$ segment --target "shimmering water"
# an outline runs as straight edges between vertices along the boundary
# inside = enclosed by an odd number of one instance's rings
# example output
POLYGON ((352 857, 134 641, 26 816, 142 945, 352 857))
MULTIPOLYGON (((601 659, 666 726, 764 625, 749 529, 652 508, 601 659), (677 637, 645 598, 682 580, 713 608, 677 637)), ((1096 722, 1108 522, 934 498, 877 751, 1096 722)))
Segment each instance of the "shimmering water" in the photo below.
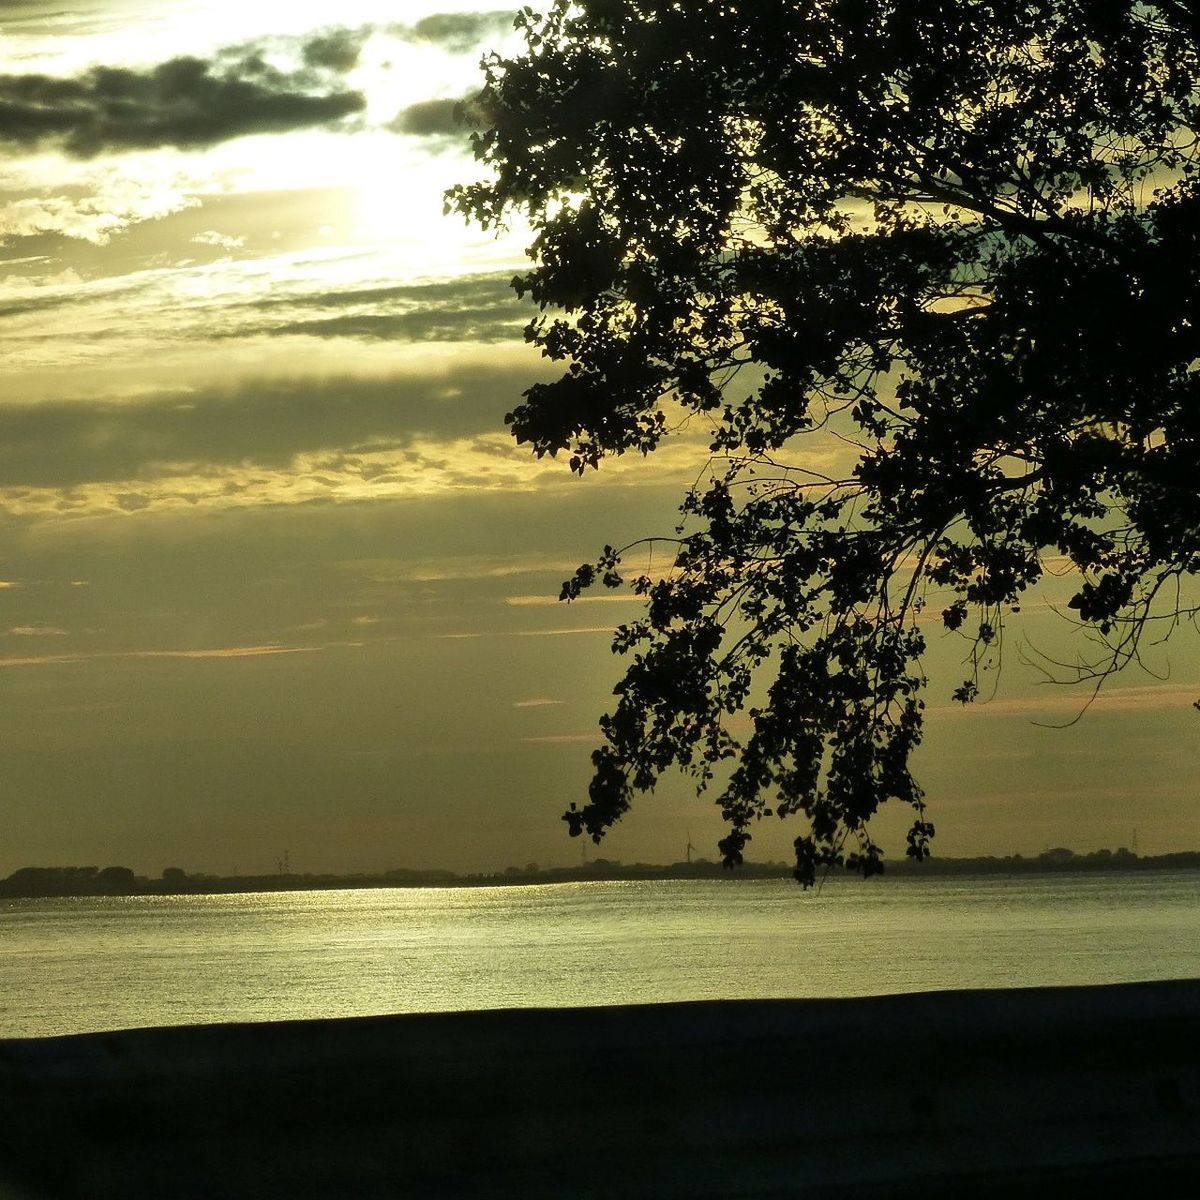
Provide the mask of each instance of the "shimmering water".
POLYGON ((594 883, 469 889, 409 889, 141 898, 0 901, 0 1036, 36 1036, 134 1026, 521 1006, 589 1005, 710 998, 842 996, 921 990, 1066 984, 1200 977, 1200 872, 832 882, 819 893, 805 893, 788 881, 594 883))

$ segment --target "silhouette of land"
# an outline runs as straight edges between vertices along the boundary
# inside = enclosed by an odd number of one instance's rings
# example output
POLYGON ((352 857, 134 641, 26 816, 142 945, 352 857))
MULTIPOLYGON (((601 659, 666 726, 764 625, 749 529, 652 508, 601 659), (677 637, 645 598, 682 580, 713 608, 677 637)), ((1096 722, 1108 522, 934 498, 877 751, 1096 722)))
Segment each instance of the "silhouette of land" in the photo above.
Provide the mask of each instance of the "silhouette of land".
MULTIPOLYGON (((602 858, 575 866, 542 868, 533 863, 496 872, 461 874, 449 870, 397 868, 380 873, 332 874, 290 873, 221 876, 187 872, 177 867, 167 868, 159 878, 139 876, 126 866, 22 867, 0 882, 0 896, 25 898, 100 895, 122 896, 412 887, 478 887, 602 881, 695 879, 731 881, 791 877, 792 869, 788 864, 747 862, 733 869, 705 859, 669 864, 626 863, 602 858)), ((1059 846, 1032 857, 1018 855, 895 861, 888 864, 882 880, 961 876, 981 876, 1179 869, 1200 869, 1200 850, 1142 857, 1125 848, 1080 854, 1059 846)))
POLYGON ((836 1196, 841 1200, 1007 1200, 1021 1194, 1066 1200, 1189 1194, 1200 1166, 1200 1064, 1195 1033, 1200 1014, 1200 983, 1182 981, 1090 987, 951 992, 833 1000, 731 1001, 593 1008, 491 1011, 148 1029, 0 1042, 0 1107, 7 1116, 0 1193, 70 1200, 126 1200, 130 1195, 202 1200, 310 1200, 487 1196, 494 1200, 656 1200, 836 1196))

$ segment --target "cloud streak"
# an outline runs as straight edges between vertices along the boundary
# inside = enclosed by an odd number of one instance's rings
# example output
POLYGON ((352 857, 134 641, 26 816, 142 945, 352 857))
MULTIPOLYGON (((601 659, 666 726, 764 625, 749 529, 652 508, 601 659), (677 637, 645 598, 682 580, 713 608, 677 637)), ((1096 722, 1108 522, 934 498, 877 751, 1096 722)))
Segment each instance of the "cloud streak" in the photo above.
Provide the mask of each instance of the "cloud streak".
POLYGON ((99 659, 155 659, 220 660, 316 653, 326 648, 321 646, 283 646, 274 643, 262 645, 196 649, 145 650, 89 652, 17 657, 0 657, 0 669, 70 664, 99 659))
POLYGON ((600 732, 595 731, 588 733, 570 733, 550 735, 527 736, 520 739, 524 744, 559 745, 596 745, 602 740, 600 732))
POLYGON ((611 626, 590 626, 554 629, 512 630, 499 630, 441 633, 433 636, 441 640, 459 640, 485 638, 525 638, 552 637, 576 635, 611 635, 615 633, 615 628, 611 626))
MULTIPOLYGON (((487 343, 518 341, 531 309, 515 297, 510 286, 510 274, 493 272, 447 280, 431 280, 412 284, 317 292, 308 295, 263 301, 247 307, 256 311, 289 310, 293 318, 255 327, 248 331, 278 336, 300 335, 327 338, 421 342, 451 342, 472 341, 487 343)), ((243 336, 248 330, 240 329, 233 336, 243 336)))
POLYGON ((80 655, 63 654, 59 655, 17 657, 0 657, 0 669, 33 666, 69 664, 77 663, 90 656, 80 655))
MULTIPOLYGON (((565 603, 557 595, 541 594, 506 595, 504 602, 508 607, 554 607, 565 603)), ((644 607, 646 603, 645 597, 630 593, 605 595, 581 596, 570 601, 571 606, 582 604, 614 603, 633 604, 644 607)))
POLYGON ((321 647, 314 646, 286 647, 273 644, 264 645, 192 650, 136 651, 128 653, 127 657, 144 658, 198 659, 227 659, 310 653, 319 651, 321 647))
POLYGON ((1103 688, 1092 700, 1090 694, 1065 689, 1055 694, 989 700, 966 706, 948 703, 928 706, 941 713, 958 713, 970 716, 1018 716, 1033 720, 1052 719, 1056 722, 1073 719, 1085 711, 1124 713, 1137 711, 1184 710, 1200 698, 1200 683, 1173 683, 1158 685, 1103 688))
MULTIPOLYGON (((115 324, 122 322, 131 338, 147 323, 163 335, 198 343, 262 336, 424 343, 519 344, 532 310, 511 292, 509 272, 491 272, 452 279, 430 279, 403 285, 369 285, 333 290, 315 286, 312 278, 287 279, 291 261, 247 259, 215 279, 209 267, 147 270, 79 286, 77 280, 44 287, 21 282, 0 289, 0 318, 8 322, 9 345, 37 346, 46 333, 41 314, 61 311, 64 321, 72 321, 77 345, 98 334, 111 350, 115 324), (270 290, 262 284, 262 276, 275 267, 283 278, 270 290), (246 300, 247 293, 257 291, 265 295, 246 300)), ((227 253, 241 248, 244 238, 210 229, 189 235, 188 243, 227 253)))

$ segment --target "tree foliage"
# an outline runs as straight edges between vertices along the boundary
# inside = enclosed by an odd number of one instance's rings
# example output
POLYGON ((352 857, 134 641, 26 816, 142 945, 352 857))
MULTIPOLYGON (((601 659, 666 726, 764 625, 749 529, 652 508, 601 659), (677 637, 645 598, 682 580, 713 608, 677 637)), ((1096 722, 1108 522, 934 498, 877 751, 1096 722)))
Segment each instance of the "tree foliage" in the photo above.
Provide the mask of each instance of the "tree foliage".
MULTIPOLYGON (((646 599, 645 617, 619 630, 613 648, 628 659, 585 804, 565 814, 572 832, 599 837, 670 767, 719 783, 726 862, 738 862, 759 817, 803 813, 809 829, 796 840, 798 879, 843 861, 869 875, 882 865, 868 823, 886 800, 912 806, 908 854, 925 856, 933 830, 909 762, 923 732, 923 611, 968 639, 970 670, 953 695, 969 703, 1006 618, 1055 559, 1078 581, 1069 604, 1101 648, 1079 671, 1100 678, 1132 659, 1158 596, 1200 568, 1198 336, 1200 329, 1200 7, 1190 0, 577 0, 556 0, 544 18, 522 10, 523 53, 485 59, 484 129, 472 139, 490 178, 452 191, 448 202, 473 221, 500 227, 514 210, 533 221, 532 266, 513 285, 540 308, 526 336, 563 367, 561 378, 533 386, 507 420, 538 456, 564 454, 578 473, 632 450, 648 455, 679 427, 709 429, 712 470, 685 496, 670 574, 630 581, 646 599)), ((598 583, 620 586, 622 553, 609 548, 563 586, 567 600, 598 583)))

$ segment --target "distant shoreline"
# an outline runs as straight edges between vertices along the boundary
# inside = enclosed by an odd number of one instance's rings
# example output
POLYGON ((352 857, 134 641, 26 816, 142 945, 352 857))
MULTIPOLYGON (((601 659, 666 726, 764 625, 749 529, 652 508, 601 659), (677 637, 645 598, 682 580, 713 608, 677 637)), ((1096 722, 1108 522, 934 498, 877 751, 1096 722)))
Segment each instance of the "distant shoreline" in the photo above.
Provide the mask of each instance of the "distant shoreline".
MULTIPOLYGON (((792 877, 788 864, 748 862, 732 871, 707 860, 660 865, 599 859, 579 866, 541 869, 534 865, 491 873, 460 874, 446 870, 397 869, 373 874, 292 874, 218 876, 188 873, 171 867, 158 878, 138 876, 126 867, 24 867, 0 882, 0 898, 191 895, 391 888, 484 887, 586 882, 701 880, 737 881, 792 877)), ((1079 854, 1060 848, 1032 857, 933 858, 920 862, 906 859, 887 863, 883 881, 959 877, 1200 869, 1200 850, 1142 857, 1125 849, 1079 854)), ((840 870, 830 878, 851 877, 840 870)))

